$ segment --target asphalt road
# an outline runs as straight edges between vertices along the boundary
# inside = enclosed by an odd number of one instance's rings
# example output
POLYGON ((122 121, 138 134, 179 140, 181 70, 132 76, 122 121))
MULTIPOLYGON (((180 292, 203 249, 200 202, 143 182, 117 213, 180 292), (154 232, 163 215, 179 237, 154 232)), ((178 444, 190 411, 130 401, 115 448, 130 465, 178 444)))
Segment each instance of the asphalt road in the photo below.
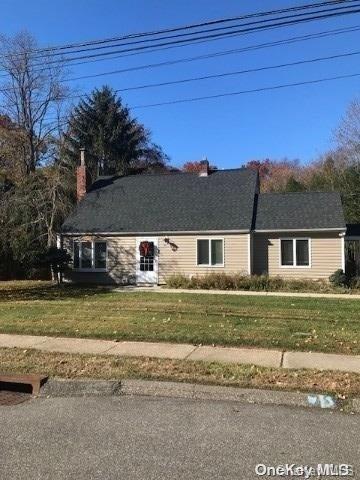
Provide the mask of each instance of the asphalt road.
POLYGON ((360 478, 360 416, 326 411, 244 404, 229 402, 139 397, 89 397, 85 398, 51 398, 35 399, 16 406, 0 407, 0 480, 60 480, 118 480, 202 479, 211 480, 247 480, 255 478, 282 478, 255 475, 255 467, 258 463, 275 466, 286 463, 309 465, 321 463, 345 463, 354 465, 356 478, 360 478))

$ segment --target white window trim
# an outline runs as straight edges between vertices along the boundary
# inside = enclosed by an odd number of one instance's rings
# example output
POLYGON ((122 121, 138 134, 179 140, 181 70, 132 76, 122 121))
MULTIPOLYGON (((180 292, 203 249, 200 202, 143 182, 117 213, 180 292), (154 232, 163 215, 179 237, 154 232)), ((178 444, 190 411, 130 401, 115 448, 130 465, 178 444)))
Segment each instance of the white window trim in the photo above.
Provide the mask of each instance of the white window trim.
POLYGON ((73 270, 79 272, 107 272, 109 268, 95 268, 95 243, 106 243, 106 266, 108 266, 108 245, 107 241, 103 240, 91 240, 73 239, 73 250, 72 248, 73 261, 74 263, 74 242, 79 242, 79 268, 74 268, 73 266, 73 270), (92 268, 81 268, 82 254, 82 243, 87 243, 85 242, 91 243, 91 260, 92 268))
POLYGON ((279 238, 279 264, 280 268, 289 269, 308 269, 312 268, 312 251, 311 238, 307 237, 281 237, 283 238, 279 238), (309 249, 309 265, 297 265, 296 262, 297 261, 296 256, 296 240, 306 240, 308 241, 309 249), (282 265, 281 242, 287 240, 292 241, 293 245, 293 258, 294 264, 292 265, 282 265))
POLYGON ((196 267, 213 268, 223 268, 225 265, 225 239, 222 237, 197 237, 196 240, 196 267), (220 240, 222 241, 223 251, 223 260, 222 264, 211 264, 211 247, 211 240, 220 240), (200 240, 207 240, 209 243, 209 263, 207 264, 199 264, 198 261, 198 241, 200 240))

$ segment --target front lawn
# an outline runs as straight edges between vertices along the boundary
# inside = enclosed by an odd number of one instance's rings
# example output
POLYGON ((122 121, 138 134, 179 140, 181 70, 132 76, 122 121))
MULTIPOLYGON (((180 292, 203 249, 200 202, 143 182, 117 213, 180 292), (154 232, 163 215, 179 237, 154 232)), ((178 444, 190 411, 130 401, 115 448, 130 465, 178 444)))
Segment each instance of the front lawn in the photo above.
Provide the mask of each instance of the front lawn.
POLYGON ((0 333, 14 333, 146 341, 159 341, 273 348, 292 350, 306 350, 352 354, 360 354, 360 300, 343 299, 218 295, 206 295, 191 293, 133 292, 114 292, 104 289, 65 286, 59 289, 45 282, 0 282, 0 333))

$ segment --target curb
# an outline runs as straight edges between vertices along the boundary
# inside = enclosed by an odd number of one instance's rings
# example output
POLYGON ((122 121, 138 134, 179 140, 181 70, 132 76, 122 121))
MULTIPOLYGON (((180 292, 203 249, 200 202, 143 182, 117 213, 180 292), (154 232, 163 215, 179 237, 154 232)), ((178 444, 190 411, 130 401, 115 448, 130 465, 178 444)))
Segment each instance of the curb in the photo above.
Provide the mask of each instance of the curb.
POLYGON ((56 378, 50 378, 43 386, 40 391, 40 397, 60 397, 105 396, 119 395, 121 392, 121 381, 93 380, 85 380, 81 379, 77 380, 72 380, 56 378))
POLYGON ((72 380, 52 378, 41 388, 40 397, 74 397, 97 396, 145 396, 163 398, 173 398, 197 400, 224 401, 252 404, 288 406, 295 407, 325 409, 344 411, 352 413, 360 413, 360 398, 350 399, 346 402, 329 395, 324 395, 312 393, 291 392, 242 388, 214 386, 186 383, 143 380, 124 380, 120 381, 92 380, 72 380))

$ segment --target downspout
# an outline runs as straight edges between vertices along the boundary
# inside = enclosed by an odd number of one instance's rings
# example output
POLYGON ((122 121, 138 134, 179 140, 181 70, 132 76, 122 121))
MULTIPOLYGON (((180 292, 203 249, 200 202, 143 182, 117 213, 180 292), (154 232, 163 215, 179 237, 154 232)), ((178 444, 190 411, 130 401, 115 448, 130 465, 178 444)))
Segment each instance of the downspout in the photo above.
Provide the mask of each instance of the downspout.
MULTIPOLYGON (((63 243, 62 236, 60 233, 56 235, 56 243, 57 249, 62 249, 63 247, 63 243)), ((63 283, 63 276, 62 272, 58 272, 57 274, 58 278, 58 283, 61 284, 63 283)))
POLYGON ((342 269, 345 274, 346 272, 346 265, 345 246, 345 238, 346 232, 344 232, 340 234, 341 242, 341 255, 342 269))
POLYGON ((255 187, 253 207, 253 212, 251 226, 248 238, 248 274, 251 275, 253 274, 254 256, 254 246, 253 248, 254 240, 254 232, 256 224, 256 220, 258 203, 258 199, 260 191, 260 184, 259 173, 257 172, 256 186, 255 187))

